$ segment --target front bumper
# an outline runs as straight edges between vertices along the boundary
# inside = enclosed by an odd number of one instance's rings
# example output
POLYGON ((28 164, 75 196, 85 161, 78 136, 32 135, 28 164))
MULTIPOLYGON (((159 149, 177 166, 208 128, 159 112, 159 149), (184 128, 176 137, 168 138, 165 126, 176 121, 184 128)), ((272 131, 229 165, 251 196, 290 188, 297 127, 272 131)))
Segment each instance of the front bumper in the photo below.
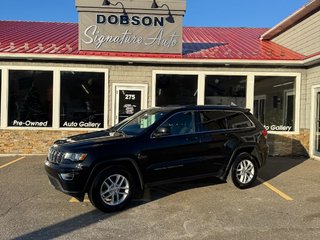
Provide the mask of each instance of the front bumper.
POLYGON ((47 159, 45 162, 45 169, 49 179, 50 183, 58 190, 64 193, 76 198, 82 202, 85 194, 85 189, 86 181, 88 177, 88 173, 87 170, 80 166, 73 164, 58 164, 50 162, 47 159))

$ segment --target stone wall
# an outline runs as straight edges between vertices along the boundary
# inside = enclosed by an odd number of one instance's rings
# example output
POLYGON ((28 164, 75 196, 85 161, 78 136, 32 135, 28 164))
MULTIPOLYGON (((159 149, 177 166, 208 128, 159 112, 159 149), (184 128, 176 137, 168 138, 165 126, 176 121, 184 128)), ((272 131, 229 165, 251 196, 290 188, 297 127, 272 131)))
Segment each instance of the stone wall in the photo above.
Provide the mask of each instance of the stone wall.
POLYGON ((289 134, 285 135, 271 134, 268 135, 268 142, 270 150, 269 155, 274 156, 308 156, 309 146, 310 131, 306 129, 300 131, 300 134, 289 134))
POLYGON ((47 154, 49 148, 53 143, 56 140, 67 136, 74 135, 82 133, 87 133, 83 131, 69 131, 37 130, 0 130, 0 154, 47 154))
MULTIPOLYGON (((63 137, 74 135, 82 133, 86 133, 88 131, 70 131, 48 130, 0 130, 0 154, 47 154, 49 148, 55 140, 59 139, 63 137)), ((268 134, 268 142, 270 149, 270 156, 308 156, 309 142, 309 130, 302 130, 300 134, 282 135, 268 134)))

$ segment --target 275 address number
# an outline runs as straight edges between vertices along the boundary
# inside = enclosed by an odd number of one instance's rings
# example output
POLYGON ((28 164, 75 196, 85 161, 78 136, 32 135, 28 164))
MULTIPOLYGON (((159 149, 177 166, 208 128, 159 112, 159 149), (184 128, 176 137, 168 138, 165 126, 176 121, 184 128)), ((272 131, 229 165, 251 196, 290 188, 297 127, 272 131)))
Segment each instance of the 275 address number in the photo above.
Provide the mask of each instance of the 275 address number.
POLYGON ((136 98, 137 97, 133 94, 125 94, 125 100, 135 100, 136 98))

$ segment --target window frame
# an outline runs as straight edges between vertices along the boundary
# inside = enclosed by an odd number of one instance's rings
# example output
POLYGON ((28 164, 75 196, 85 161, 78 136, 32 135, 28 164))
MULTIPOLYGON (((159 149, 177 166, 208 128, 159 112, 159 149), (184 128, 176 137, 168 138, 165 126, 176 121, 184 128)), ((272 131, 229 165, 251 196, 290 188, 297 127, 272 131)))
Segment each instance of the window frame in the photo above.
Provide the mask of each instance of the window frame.
POLYGON ((164 71, 166 72, 160 71, 153 71, 152 78, 152 107, 156 106, 156 101, 157 79, 157 75, 184 75, 193 76, 197 76, 197 89, 196 94, 197 92, 197 98, 196 102, 199 103, 200 100, 201 102, 201 97, 199 93, 199 89, 204 89, 204 86, 201 85, 200 77, 198 72, 190 71, 182 71, 184 72, 176 71, 164 71))
POLYGON ((250 109, 250 112, 253 113, 254 107, 254 92, 255 78, 256 76, 285 77, 295 77, 295 102, 294 131, 289 132, 285 131, 270 131, 268 132, 277 135, 295 135, 300 133, 300 113, 301 87, 301 83, 302 73, 299 71, 294 71, 290 72, 284 71, 279 70, 279 72, 263 71, 235 71, 231 69, 230 70, 220 71, 222 70, 216 71, 212 70, 212 71, 201 70, 197 71, 168 70, 152 70, 152 101, 151 106, 154 107, 156 106, 156 80, 157 74, 198 75, 198 96, 197 105, 205 105, 205 79, 207 75, 238 76, 246 76, 246 108, 250 109))
POLYGON ((310 121, 310 125, 309 150, 310 156, 318 160, 320 160, 320 156, 317 154, 315 146, 316 135, 316 131, 317 125, 316 123, 318 106, 317 101, 317 95, 320 91, 320 85, 318 84, 311 86, 311 113, 309 121, 310 121))
POLYGON ((59 115, 57 120, 58 124, 58 128, 61 129, 65 130, 66 129, 68 130, 75 129, 79 130, 84 129, 96 129, 101 130, 107 128, 108 124, 106 126, 106 118, 105 114, 109 111, 106 111, 106 98, 108 98, 108 95, 106 91, 106 74, 103 72, 99 71, 92 71, 87 69, 85 70, 78 70, 80 69, 74 70, 75 69, 70 70, 60 69, 59 72, 59 94, 58 98, 59 104, 58 106, 59 110, 59 115), (103 74, 104 73, 104 90, 103 109, 104 118, 103 123, 103 128, 90 128, 72 127, 65 127, 61 126, 61 121, 60 123, 61 118, 60 113, 61 105, 60 107, 61 101, 61 83, 62 81, 61 76, 63 72, 67 72, 84 73, 82 72, 89 73, 99 73, 103 74))
POLYGON ((17 130, 52 130, 75 131, 84 131, 101 130, 107 128, 108 124, 109 109, 108 105, 109 101, 109 68, 95 68, 73 67, 56 67, 34 66, 8 66, 6 67, 0 67, 2 79, 1 99, 1 116, 0 129, 17 130), (9 70, 32 71, 53 71, 53 81, 52 122, 52 127, 24 127, 8 126, 8 120, 9 86, 9 70), (61 81, 61 72, 69 72, 67 71, 82 72, 95 72, 104 74, 104 128, 74 128, 60 127, 60 103, 61 81))
MULTIPOLYGON (((246 89, 245 94, 244 100, 245 98, 245 106, 243 107, 247 107, 247 98, 246 94, 248 93, 247 90, 247 86, 248 76, 244 74, 245 75, 235 74, 226 75, 224 74, 206 74, 204 78, 205 91, 204 94, 203 99, 204 97, 204 105, 206 101, 206 83, 207 77, 211 76, 220 77, 241 77, 246 78, 242 80, 245 80, 245 85, 246 89)), ((232 97, 230 98, 238 98, 236 97, 230 96, 232 97)), ((220 97, 226 97, 224 96, 217 96, 220 97)))
MULTIPOLYGON (((300 114, 301 88, 301 73, 275 72, 262 72, 260 73, 256 73, 255 72, 254 77, 258 76, 279 77, 295 77, 294 83, 295 89, 294 94, 295 98, 295 102, 294 127, 294 131, 289 131, 291 132, 285 131, 267 131, 275 135, 281 135, 285 134, 288 135, 292 135, 299 134, 300 132, 300 114)), ((254 82, 253 85, 253 89, 252 93, 254 94, 254 82)), ((253 108, 252 106, 251 111, 253 114, 253 108)), ((255 80, 254 78, 253 81, 255 80)))
POLYGON ((6 102, 7 106, 6 117, 7 128, 12 129, 12 128, 17 129, 30 129, 36 128, 41 130, 42 129, 51 129, 53 126, 53 111, 54 101, 53 97, 54 79, 54 71, 52 70, 25 69, 14 69, 10 68, 7 72, 8 72, 7 85, 7 97, 6 102), (52 126, 46 127, 33 127, 15 126, 9 126, 9 109, 10 87, 10 71, 25 71, 44 72, 50 72, 51 75, 52 73, 52 114, 51 112, 52 117, 51 118, 52 126))
MULTIPOLYGON (((7 66, 0 66, 2 86, 1 89, 1 103, 0 129, 33 130, 64 130, 68 131, 93 130, 97 128, 60 128, 60 89, 61 83, 60 77, 61 71, 92 72, 101 72, 105 74, 105 88, 104 111, 104 129, 109 125, 109 95, 114 93, 109 93, 109 68, 81 67, 50 67, 33 65, 35 66, 7 66), (9 70, 18 70, 53 71, 53 96, 52 127, 43 127, 39 128, 35 127, 8 127, 8 105, 9 91, 8 87, 9 83, 9 70)), ((205 79, 206 75, 217 75, 240 76, 247 76, 246 97, 246 108, 249 108, 253 113, 254 105, 254 88, 255 76, 274 76, 295 77, 295 122, 294 124, 295 130, 291 132, 281 131, 270 131, 270 133, 278 135, 284 134, 289 135, 300 134, 300 117, 301 85, 302 74, 301 71, 295 71, 287 72, 279 70, 281 72, 269 71, 237 71, 231 70, 219 71, 209 71, 205 70, 193 71, 171 70, 152 70, 152 89, 151 106, 155 107, 156 85, 156 74, 170 74, 193 75, 198 75, 198 92, 197 105, 204 105, 205 83, 205 79)))

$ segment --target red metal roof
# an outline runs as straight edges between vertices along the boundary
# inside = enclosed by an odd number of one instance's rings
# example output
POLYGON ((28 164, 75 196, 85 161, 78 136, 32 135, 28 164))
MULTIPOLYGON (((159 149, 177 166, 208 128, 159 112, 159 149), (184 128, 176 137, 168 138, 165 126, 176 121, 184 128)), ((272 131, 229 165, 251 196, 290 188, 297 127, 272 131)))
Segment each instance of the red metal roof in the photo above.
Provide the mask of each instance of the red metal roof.
POLYGON ((249 60, 301 60, 306 58, 306 57, 270 41, 261 41, 259 37, 269 29, 263 28, 215 28, 193 27, 184 27, 183 32, 183 51, 182 55, 162 54, 130 53, 87 51, 79 51, 78 46, 78 23, 72 23, 31 22, 13 21, 0 21, 0 53, 18 54, 53 54, 73 56, 78 56, 82 55, 91 56, 102 56, 139 58, 139 57, 162 58, 199 59, 229 59, 234 60, 238 59, 249 60))

